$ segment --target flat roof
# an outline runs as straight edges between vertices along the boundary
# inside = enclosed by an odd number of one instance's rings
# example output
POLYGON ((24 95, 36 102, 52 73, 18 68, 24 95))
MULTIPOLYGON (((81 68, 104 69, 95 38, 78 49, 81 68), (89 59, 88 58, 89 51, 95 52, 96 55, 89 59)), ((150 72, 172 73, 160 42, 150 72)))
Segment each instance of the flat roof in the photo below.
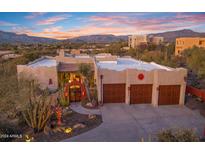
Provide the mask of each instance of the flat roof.
POLYGON ((40 58, 32 62, 27 65, 28 66, 35 68, 40 67, 50 67, 57 66, 57 64, 56 60, 47 58, 45 57, 41 57, 43 58, 40 58))
POLYGON ((171 68, 157 64, 153 62, 150 63, 137 60, 136 60, 132 58, 117 58, 117 60, 115 61, 100 61, 97 63, 97 67, 103 69, 107 69, 111 70, 122 71, 126 69, 133 69, 149 71, 157 69, 161 69, 169 71, 173 69, 171 68))

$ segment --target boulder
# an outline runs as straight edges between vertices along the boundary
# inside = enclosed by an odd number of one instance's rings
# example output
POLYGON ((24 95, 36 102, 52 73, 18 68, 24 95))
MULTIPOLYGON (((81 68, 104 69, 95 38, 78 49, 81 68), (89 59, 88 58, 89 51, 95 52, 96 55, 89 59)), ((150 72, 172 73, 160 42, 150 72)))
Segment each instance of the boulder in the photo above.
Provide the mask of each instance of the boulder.
POLYGON ((79 129, 84 128, 87 126, 81 123, 78 123, 74 125, 73 128, 74 129, 76 129, 81 128, 79 129))
POLYGON ((88 107, 93 107, 93 104, 90 102, 85 105, 88 107))
POLYGON ((90 114, 88 115, 88 119, 90 119, 91 120, 96 118, 96 115, 90 114))

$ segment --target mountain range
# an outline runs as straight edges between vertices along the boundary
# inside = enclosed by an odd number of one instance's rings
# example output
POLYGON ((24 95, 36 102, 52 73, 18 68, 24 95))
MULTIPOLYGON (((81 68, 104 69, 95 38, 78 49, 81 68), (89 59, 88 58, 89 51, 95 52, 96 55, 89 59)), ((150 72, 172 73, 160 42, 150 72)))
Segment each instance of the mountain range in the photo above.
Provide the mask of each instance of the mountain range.
MULTIPOLYGON (((122 41, 127 41, 128 39, 128 35, 117 36, 113 35, 93 35, 81 36, 69 39, 64 40, 60 40, 48 38, 39 37, 29 36, 25 34, 17 34, 12 32, 8 32, 0 31, 0 44, 5 43, 12 43, 10 44, 19 43, 31 44, 42 43, 49 43, 47 44, 55 43, 63 41, 64 42, 83 43, 106 43, 122 41)), ((170 31, 159 33, 148 34, 148 36, 159 36, 164 37, 165 41, 168 42, 174 42, 177 37, 205 37, 205 33, 196 32, 192 30, 186 29, 182 29, 184 30, 170 31)))

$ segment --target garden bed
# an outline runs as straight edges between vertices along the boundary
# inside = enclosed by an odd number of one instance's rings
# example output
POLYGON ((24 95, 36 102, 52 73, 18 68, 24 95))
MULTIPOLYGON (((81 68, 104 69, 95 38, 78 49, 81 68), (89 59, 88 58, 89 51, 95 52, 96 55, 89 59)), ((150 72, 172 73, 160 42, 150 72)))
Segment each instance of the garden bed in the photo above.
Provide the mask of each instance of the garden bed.
MULTIPOLYGON (((30 137, 28 138, 34 138, 30 140, 32 141, 37 142, 51 142, 62 141, 69 138, 80 134, 88 131, 98 126, 102 123, 102 117, 99 115, 93 115, 93 118, 89 117, 92 115, 88 115, 80 114, 76 112, 69 109, 69 110, 64 113, 62 123, 61 125, 56 127, 52 129, 49 127, 42 132, 34 134, 31 129, 27 129, 27 131, 23 132, 23 136, 25 136, 27 133, 30 137), (72 132, 70 133, 65 133, 66 128, 72 128, 72 132)), ((25 138, 13 140, 16 141, 26 141, 25 138)))
POLYGON ((199 110, 200 114, 205 117, 205 102, 204 102, 199 98, 195 96, 188 95, 187 97, 186 95, 186 104, 185 104, 189 109, 194 110, 199 110))

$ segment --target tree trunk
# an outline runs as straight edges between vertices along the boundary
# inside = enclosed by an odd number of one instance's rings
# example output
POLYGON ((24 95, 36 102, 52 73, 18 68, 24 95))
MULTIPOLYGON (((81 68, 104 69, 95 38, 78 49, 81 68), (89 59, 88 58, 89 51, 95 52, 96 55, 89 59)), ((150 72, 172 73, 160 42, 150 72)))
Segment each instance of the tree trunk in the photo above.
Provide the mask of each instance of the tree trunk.
POLYGON ((89 101, 91 101, 90 92, 88 84, 87 79, 84 78, 84 82, 87 96, 89 101))

